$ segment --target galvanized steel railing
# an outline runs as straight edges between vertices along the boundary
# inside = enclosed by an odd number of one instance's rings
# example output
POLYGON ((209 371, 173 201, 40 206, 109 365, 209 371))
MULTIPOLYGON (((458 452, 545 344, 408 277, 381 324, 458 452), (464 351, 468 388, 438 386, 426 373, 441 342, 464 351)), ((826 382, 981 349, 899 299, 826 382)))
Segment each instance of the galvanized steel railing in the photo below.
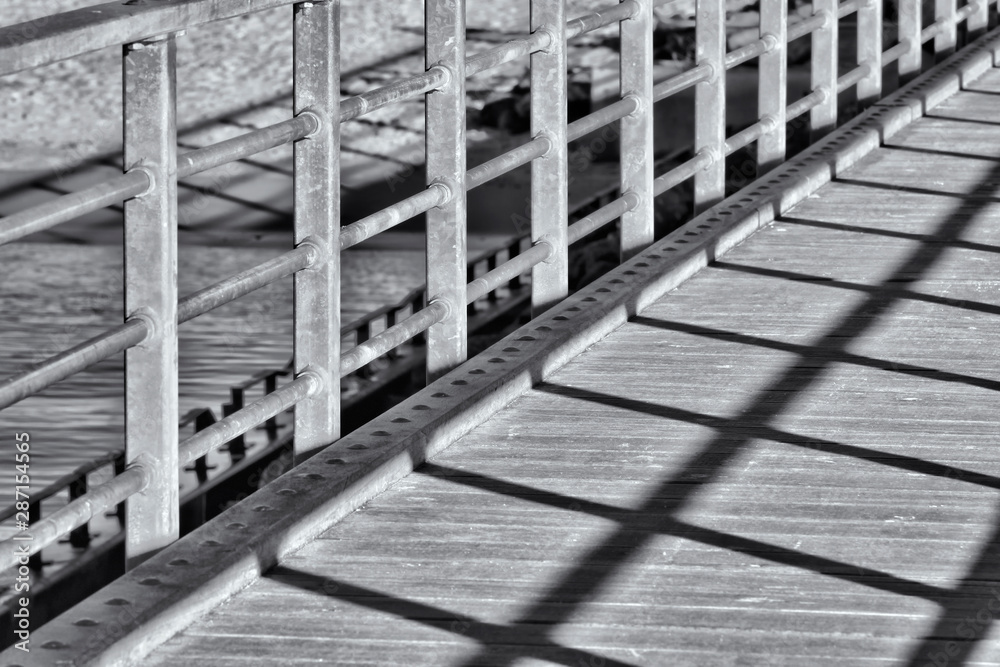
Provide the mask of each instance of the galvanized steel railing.
MULTIPOLYGON (((882 0, 814 0, 811 10, 788 17, 786 0, 762 0, 758 37, 727 53, 724 0, 698 1, 695 62, 693 68, 654 85, 652 35, 656 0, 625 0, 602 11, 567 21, 561 0, 531 0, 531 34, 470 57, 465 52, 465 0, 426 0, 426 72, 347 99, 339 99, 339 0, 163 0, 153 5, 108 4, 59 15, 29 34, 21 25, 0 29, 0 76, 110 46, 123 46, 124 175, 0 220, 0 243, 7 243, 98 209, 125 201, 125 322, 0 383, 0 409, 113 355, 126 353, 126 466, 123 472, 30 527, 32 554, 95 516, 126 501, 126 558, 131 568, 178 537, 178 469, 294 405, 296 457, 301 461, 340 436, 340 378, 426 331, 428 377, 434 379, 466 360, 468 304, 530 270, 533 310, 538 313, 567 295, 568 246, 614 220, 621 219, 621 257, 628 258, 653 241, 654 197, 693 177, 696 210, 704 210, 725 197, 726 156, 756 141, 759 174, 784 161, 786 123, 807 113, 815 137, 837 125, 838 94, 854 87, 863 105, 881 94, 883 68, 895 62, 904 81, 922 70, 922 46, 933 39, 935 54, 949 54, 956 46, 960 22, 972 37, 987 27, 988 0, 956 7, 956 0, 937 0, 934 21, 921 19, 921 0, 900 0, 897 44, 883 51, 882 0), (175 36, 185 28, 246 13, 289 4, 294 6, 294 118, 178 156, 175 117, 175 36), (294 250, 181 299, 177 292, 176 180, 290 142, 295 144, 294 250), (178 443, 177 325, 288 275, 294 275, 295 374, 287 384, 178 443), (339 124, 386 105, 426 95, 427 189, 341 229, 339 206, 339 124), (421 213, 427 214, 427 305, 347 351, 341 352, 339 252, 421 213), (465 157, 465 77, 531 54, 531 141, 470 170, 465 157), (466 195, 468 190, 531 162, 531 247, 466 283, 466 195), (621 100, 572 123, 567 123, 567 40, 611 24, 621 25, 621 100), (568 226, 568 144, 615 122, 620 122, 621 186, 618 198, 568 226), (654 175, 653 104, 690 87, 695 87, 694 157, 664 174, 654 175), (726 137, 726 69, 759 58, 758 122, 726 137), (787 104, 787 42, 812 35, 811 93, 787 104), (857 67, 841 74, 838 64, 838 19, 857 13, 857 67)), ((0 568, 16 564, 14 542, 7 542, 0 555, 0 568)))

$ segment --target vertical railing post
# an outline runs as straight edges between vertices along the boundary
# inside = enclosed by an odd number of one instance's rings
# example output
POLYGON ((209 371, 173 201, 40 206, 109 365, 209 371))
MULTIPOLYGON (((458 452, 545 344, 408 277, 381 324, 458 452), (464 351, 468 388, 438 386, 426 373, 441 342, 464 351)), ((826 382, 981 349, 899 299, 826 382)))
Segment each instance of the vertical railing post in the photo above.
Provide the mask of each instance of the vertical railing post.
POLYGON ((317 131, 294 143, 294 239, 296 245, 309 244, 315 249, 315 259, 309 267, 296 273, 294 279, 294 363, 296 376, 309 371, 321 379, 321 390, 295 406, 294 461, 300 462, 340 437, 340 225, 339 168, 340 120, 339 116, 340 78, 339 70, 340 50, 339 20, 340 0, 312 1, 294 5, 294 111, 296 115, 313 114, 317 120, 317 131))
POLYGON ((922 25, 922 0, 899 0, 897 9, 899 18, 898 37, 900 42, 909 41, 909 48, 906 53, 901 56, 898 62, 899 85, 904 85, 921 73, 923 48, 921 39, 922 25))
POLYGON ((446 303, 448 314, 444 320, 430 327, 427 333, 426 374, 429 383, 467 359, 466 258, 466 226, 467 212, 465 182, 466 150, 465 0, 425 0, 425 55, 427 68, 440 67, 448 73, 447 81, 441 88, 427 93, 425 112, 426 165, 428 184, 437 182, 446 185, 451 192, 448 202, 426 212, 427 235, 427 301, 446 303))
POLYGON ((784 161, 786 150, 787 63, 787 0, 760 0, 760 38, 770 41, 770 50, 761 56, 759 64, 758 114, 761 119, 771 119, 773 128, 761 135, 757 143, 757 176, 766 173, 784 161))
POLYGON ((621 96, 633 98, 639 106, 635 111, 621 120, 620 162, 621 166, 621 194, 631 193, 639 199, 636 207, 621 217, 621 258, 624 262, 651 244, 654 239, 654 183, 653 104, 653 29, 654 25, 652 0, 639 0, 637 13, 620 24, 621 55, 620 62, 621 96))
POLYGON ((838 51, 839 35, 838 0, 813 0, 814 13, 822 13, 825 17, 824 25, 812 33, 811 78, 812 90, 822 90, 825 94, 825 100, 811 109, 810 116, 811 141, 815 141, 836 128, 838 112, 838 91, 837 82, 839 74, 839 60, 838 51))
POLYGON ((549 37, 548 46, 530 56, 531 133, 534 137, 545 136, 550 144, 546 154, 531 163, 531 238, 533 243, 546 242, 552 247, 552 254, 547 261, 537 264, 532 271, 532 315, 536 316, 568 295, 568 170, 567 121, 568 73, 565 30, 565 2, 550 0, 530 0, 530 27, 532 32, 544 31, 549 37))
POLYGON ((131 569, 179 537, 178 384, 177 307, 177 219, 175 38, 170 35, 124 46, 123 60, 124 128, 124 170, 143 169, 150 175, 150 190, 124 203, 124 310, 126 319, 140 318, 147 323, 148 334, 143 342, 125 352, 125 426, 126 466, 142 466, 149 480, 144 490, 126 500, 126 567, 131 569))
POLYGON ((943 25, 935 37, 934 44, 935 62, 940 62, 954 53, 957 42, 957 25, 955 21, 957 10, 957 0, 935 0, 935 21, 943 21, 943 25))
POLYGON ((972 40, 977 38, 984 34, 988 26, 989 16, 989 0, 968 0, 977 7, 969 16, 966 23, 968 38, 972 40))
POLYGON ((883 38, 882 30, 883 8, 883 0, 864 0, 858 9, 857 30, 857 59, 859 65, 868 65, 868 74, 857 83, 858 112, 880 99, 882 90, 882 66, 883 38))
POLYGON ((694 180, 694 198, 695 212, 699 213, 722 200, 725 196, 726 84, 725 54, 726 50, 725 9, 725 0, 698 0, 696 12, 696 66, 706 65, 711 68, 712 74, 709 80, 698 83, 695 90, 695 153, 707 152, 713 159, 712 164, 696 174, 694 180))

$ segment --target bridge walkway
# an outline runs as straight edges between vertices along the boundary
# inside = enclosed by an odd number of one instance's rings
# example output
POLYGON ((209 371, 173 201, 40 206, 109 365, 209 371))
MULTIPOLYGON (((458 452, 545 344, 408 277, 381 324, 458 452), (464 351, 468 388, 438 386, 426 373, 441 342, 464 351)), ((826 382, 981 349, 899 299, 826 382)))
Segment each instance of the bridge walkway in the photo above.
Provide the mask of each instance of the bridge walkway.
POLYGON ((673 290, 410 475, 335 525, 153 652, 146 665, 396 664, 729 665, 1000 665, 1000 514, 1000 458, 996 454, 1000 403, 1000 353, 998 349, 1000 218, 1000 71, 992 69, 742 244, 673 290))

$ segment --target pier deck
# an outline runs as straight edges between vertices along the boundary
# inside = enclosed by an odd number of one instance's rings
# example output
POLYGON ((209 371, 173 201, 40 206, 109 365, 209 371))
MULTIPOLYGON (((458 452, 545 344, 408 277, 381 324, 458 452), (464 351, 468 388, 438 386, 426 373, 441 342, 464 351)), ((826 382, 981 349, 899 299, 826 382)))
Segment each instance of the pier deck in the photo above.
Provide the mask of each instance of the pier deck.
POLYGON ((737 248, 659 300, 412 474, 314 540, 157 650, 146 664, 437 664, 690 665, 999 664, 1000 641, 994 621, 1000 587, 997 428, 1000 405, 1000 355, 997 351, 1000 147, 1000 73, 995 68, 737 248))

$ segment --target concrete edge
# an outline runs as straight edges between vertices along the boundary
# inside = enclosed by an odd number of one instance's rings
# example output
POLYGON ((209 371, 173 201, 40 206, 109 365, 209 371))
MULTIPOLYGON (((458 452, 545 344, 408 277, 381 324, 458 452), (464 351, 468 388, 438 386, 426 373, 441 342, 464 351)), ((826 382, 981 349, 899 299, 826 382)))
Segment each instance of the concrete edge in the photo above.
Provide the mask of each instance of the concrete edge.
POLYGON ((399 480, 427 458, 437 454, 642 310, 880 146, 884 141, 993 66, 1000 47, 1000 32, 997 28, 760 179, 694 219, 616 269, 349 436, 342 439, 57 618, 32 632, 30 654, 8 649, 0 657, 22 665, 132 665, 259 577, 262 573, 399 480))

